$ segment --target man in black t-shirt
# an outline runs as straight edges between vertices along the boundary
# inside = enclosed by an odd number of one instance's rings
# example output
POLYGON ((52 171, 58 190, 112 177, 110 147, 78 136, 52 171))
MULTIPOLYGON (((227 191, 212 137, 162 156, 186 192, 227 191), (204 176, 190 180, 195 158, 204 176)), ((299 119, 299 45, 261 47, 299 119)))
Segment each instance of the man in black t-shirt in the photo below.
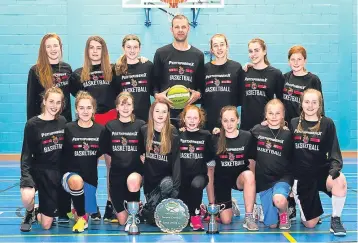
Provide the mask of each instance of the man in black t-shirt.
MULTIPOLYGON (((166 102, 171 103, 166 95, 169 88, 175 85, 183 85, 188 88, 191 93, 191 96, 187 104, 191 104, 197 101, 201 96, 199 91, 204 82, 204 54, 200 50, 189 44, 187 39, 190 28, 188 19, 183 15, 177 15, 173 18, 171 30, 174 38, 173 43, 164 46, 156 50, 154 58, 154 94, 155 99, 166 102)), ((171 109, 171 118, 173 123, 177 126, 177 118, 182 109, 171 109)))

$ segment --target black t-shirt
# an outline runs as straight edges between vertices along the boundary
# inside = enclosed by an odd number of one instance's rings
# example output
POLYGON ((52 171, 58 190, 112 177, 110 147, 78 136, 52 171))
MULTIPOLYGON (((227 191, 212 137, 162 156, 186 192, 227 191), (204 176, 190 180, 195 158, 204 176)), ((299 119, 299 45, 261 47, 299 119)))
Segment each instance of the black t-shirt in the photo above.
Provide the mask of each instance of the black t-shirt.
POLYGON ((327 170, 332 169, 342 170, 343 162, 339 144, 334 123, 330 118, 322 117, 319 131, 315 132, 308 129, 314 126, 319 122, 313 122, 302 120, 303 132, 297 130, 299 118, 292 118, 290 129, 293 135, 294 145, 293 161, 294 167, 294 174, 295 178, 311 178, 316 176, 320 173, 327 173, 327 170))
MULTIPOLYGON (((204 54, 198 49, 192 46, 186 51, 181 51, 174 48, 172 44, 169 44, 158 49, 157 50, 154 57, 154 65, 153 69, 154 79, 154 93, 162 92, 175 85, 183 85, 188 88, 195 90, 201 90, 204 83, 204 54)), ((181 110, 172 110, 172 118, 177 117, 181 110)))
POLYGON ((104 137, 102 141, 101 147, 105 153, 111 156, 111 173, 120 174, 126 175, 135 171, 142 174, 143 166, 139 156, 145 152, 143 145, 143 137, 140 131, 141 127, 145 124, 145 122, 137 119, 133 122, 124 123, 117 119, 107 123, 105 127, 104 137))
MULTIPOLYGON (((35 65, 31 67, 28 75, 27 90, 27 120, 33 117, 41 114, 41 105, 43 100, 43 96, 45 92, 44 88, 40 83, 38 75, 36 74, 37 66, 35 65)), ((53 75, 53 86, 59 87, 63 91, 65 99, 65 105, 62 114, 68 122, 72 121, 69 84, 69 79, 72 72, 70 65, 64 62, 59 62, 59 64, 51 64, 53 75)))
MULTIPOLYGON (((249 131, 239 130, 239 135, 234 138, 226 138, 226 151, 220 154, 216 154, 215 159, 216 163, 215 172, 215 177, 221 177, 232 176, 236 175, 243 170, 248 167, 249 163, 248 159, 249 159, 250 146, 252 146, 252 137, 249 131)), ((219 136, 213 134, 213 138, 215 147, 215 154, 218 149, 218 144, 219 136)))
POLYGON ((108 112, 110 110, 115 108, 115 98, 116 98, 114 89, 113 85, 113 81, 109 80, 104 80, 104 75, 101 69, 101 64, 93 65, 90 74, 90 79, 83 82, 81 82, 81 74, 83 69, 82 67, 75 70, 72 74, 70 78, 70 90, 72 95, 75 97, 80 90, 86 91, 92 95, 95 99, 97 103, 97 108, 96 113, 101 114, 108 112))
POLYGON ((242 86, 244 74, 241 64, 232 60, 228 60, 225 64, 221 65, 215 65, 210 62, 205 65, 205 84, 202 91, 202 100, 201 102, 207 116, 207 122, 206 127, 210 132, 215 127, 220 127, 220 123, 219 118, 221 109, 225 106, 231 105, 234 106, 239 106, 242 99, 240 96, 243 92, 239 90, 242 86))
POLYGON ((257 124, 261 123, 264 119, 264 108, 268 101, 276 97, 282 101, 282 94, 284 82, 284 78, 281 71, 271 66, 269 66, 261 70, 257 70, 253 68, 249 68, 245 74, 244 85, 243 92, 244 90, 243 98, 241 114, 242 115, 242 119, 240 128, 247 131, 254 127, 257 124))
POLYGON ((322 93, 322 87, 320 79, 315 75, 310 72, 303 76, 295 76, 291 70, 284 75, 285 81, 283 92, 283 102, 285 106, 285 120, 289 123, 294 117, 299 117, 301 112, 300 105, 300 99, 302 94, 304 90, 311 88, 318 90, 322 93))
POLYGON ((140 62, 136 64, 128 64, 128 69, 127 74, 120 75, 116 76, 114 81, 116 94, 118 95, 120 92, 125 91, 129 92, 133 95, 134 99, 134 113, 138 119, 146 121, 148 120, 149 109, 151 104, 150 99, 150 95, 153 95, 153 76, 152 72, 153 66, 152 62, 148 61, 144 63, 140 62))
POLYGON ((208 130, 200 130, 193 132, 187 131, 180 133, 180 160, 181 166, 182 178, 193 176, 201 174, 207 174, 207 162, 214 160, 215 152, 212 144, 211 135, 208 130))
POLYGON ((62 156, 62 151, 64 139, 64 130, 66 122, 66 119, 62 116, 55 120, 45 121, 36 116, 27 121, 24 131, 24 137, 21 156, 21 172, 23 177, 29 176, 32 169, 44 169, 59 170, 62 156))
POLYGON ((293 182, 292 169, 292 153, 293 145, 291 132, 289 130, 279 129, 271 129, 267 126, 263 126, 259 124, 250 131, 254 138, 254 145, 252 148, 252 158, 256 160, 255 174, 256 182, 256 192, 260 192, 268 189, 274 186, 278 182, 286 182, 292 186, 293 182))
POLYGON ((64 159, 63 163, 61 167, 63 172, 76 172, 82 177, 84 181, 92 185, 97 187, 98 179, 97 171, 98 159, 102 154, 100 147, 100 139, 102 139, 104 127, 94 122, 91 127, 87 128, 80 127, 77 121, 66 123, 65 132, 63 149, 64 155, 64 159))
MULTIPOLYGON (((144 174, 144 192, 149 193, 157 186, 164 177, 169 176, 173 177, 173 186, 175 190, 179 190, 181 178, 180 151, 179 153, 179 138, 177 130, 172 126, 172 138, 171 149, 170 153, 164 155, 160 153, 160 146, 161 134, 155 130, 154 133, 152 147, 150 151, 145 153, 144 174)), ((145 149, 147 146, 147 134, 148 126, 144 125, 141 129, 144 139, 145 144, 144 145, 145 149)))

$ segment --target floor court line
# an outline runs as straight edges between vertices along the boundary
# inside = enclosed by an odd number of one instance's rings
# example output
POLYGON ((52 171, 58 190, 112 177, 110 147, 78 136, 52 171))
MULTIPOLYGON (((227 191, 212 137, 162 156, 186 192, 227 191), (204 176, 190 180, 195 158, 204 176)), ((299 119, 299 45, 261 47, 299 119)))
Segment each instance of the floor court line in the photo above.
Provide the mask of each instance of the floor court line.
MULTIPOLYGON (((4 235, 0 235, 0 238, 10 238, 12 237, 16 238, 21 237, 29 237, 27 238, 34 237, 55 237, 72 236, 70 237, 76 236, 80 237, 87 236, 128 236, 128 234, 126 233, 90 233, 72 234, 74 233, 68 234, 39 234, 23 233, 25 234, 4 235)), ((281 234, 285 233, 294 234, 333 234, 327 230, 325 231, 297 231, 283 232, 277 231, 273 232, 269 232, 255 231, 257 232, 249 231, 220 231, 220 234, 255 234, 259 235, 264 234, 281 234)), ((178 235, 206 235, 206 232, 202 231, 203 232, 182 232, 178 235)), ((168 235, 167 233, 161 232, 141 232, 141 235, 168 235)), ((353 233, 358 233, 358 230, 353 230, 355 231, 347 231, 348 234, 353 233)))
POLYGON ((287 232, 286 232, 281 233, 285 236, 288 241, 292 243, 297 242, 291 234, 287 232))

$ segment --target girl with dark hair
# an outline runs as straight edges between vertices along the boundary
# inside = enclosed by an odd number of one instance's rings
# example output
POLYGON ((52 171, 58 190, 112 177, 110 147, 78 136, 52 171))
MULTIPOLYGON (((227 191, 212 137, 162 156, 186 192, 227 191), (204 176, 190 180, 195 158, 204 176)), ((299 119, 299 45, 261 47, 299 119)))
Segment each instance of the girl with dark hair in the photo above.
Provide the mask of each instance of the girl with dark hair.
POLYGON ((181 169, 179 147, 179 137, 176 128, 170 124, 170 108, 168 104, 156 100, 151 106, 149 112, 148 124, 143 126, 141 130, 144 138, 145 151, 144 172, 144 192, 146 199, 146 203, 142 211, 142 215, 147 221, 147 223, 154 224, 154 212, 156 207, 162 200, 170 197, 173 198, 178 198, 179 190, 181 183, 181 169))
POLYGON ((152 81, 152 73, 153 63, 144 59, 139 56, 141 48, 141 43, 139 39, 136 35, 126 35, 122 42, 122 46, 124 53, 117 61, 115 68, 115 91, 118 93, 125 91, 129 92, 133 95, 134 99, 134 113, 136 117, 142 120, 147 121, 150 104, 150 95, 153 95, 152 81))
MULTIPOLYGON (((84 55, 84 62, 82 67, 75 70, 70 78, 70 88, 72 96, 76 96, 80 90, 86 91, 97 101, 97 109, 94 118, 95 122, 103 126, 108 122, 117 118, 117 112, 115 109, 114 101, 116 96, 112 80, 113 76, 112 66, 110 63, 110 59, 106 42, 101 36, 90 36, 87 40, 84 55)), ((108 175, 110 167, 111 159, 106 153, 104 157, 107 169, 107 191, 108 195, 104 218, 104 221, 117 222, 117 220, 114 214, 110 198, 108 182, 108 175)), ((97 212, 91 215, 92 220, 101 220, 101 214, 98 209, 97 212)))

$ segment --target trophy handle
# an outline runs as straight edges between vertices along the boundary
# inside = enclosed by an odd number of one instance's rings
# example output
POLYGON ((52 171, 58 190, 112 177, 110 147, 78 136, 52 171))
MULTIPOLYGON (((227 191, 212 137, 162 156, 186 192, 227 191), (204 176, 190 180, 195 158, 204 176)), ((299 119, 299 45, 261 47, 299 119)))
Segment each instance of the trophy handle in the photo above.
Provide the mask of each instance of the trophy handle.
POLYGON ((221 204, 220 207, 219 213, 220 212, 221 212, 226 208, 225 204, 221 204))
POLYGON ((125 206, 129 203, 128 202, 127 200, 124 200, 123 204, 124 208, 125 209, 127 213, 129 213, 128 210, 129 209, 125 206))

